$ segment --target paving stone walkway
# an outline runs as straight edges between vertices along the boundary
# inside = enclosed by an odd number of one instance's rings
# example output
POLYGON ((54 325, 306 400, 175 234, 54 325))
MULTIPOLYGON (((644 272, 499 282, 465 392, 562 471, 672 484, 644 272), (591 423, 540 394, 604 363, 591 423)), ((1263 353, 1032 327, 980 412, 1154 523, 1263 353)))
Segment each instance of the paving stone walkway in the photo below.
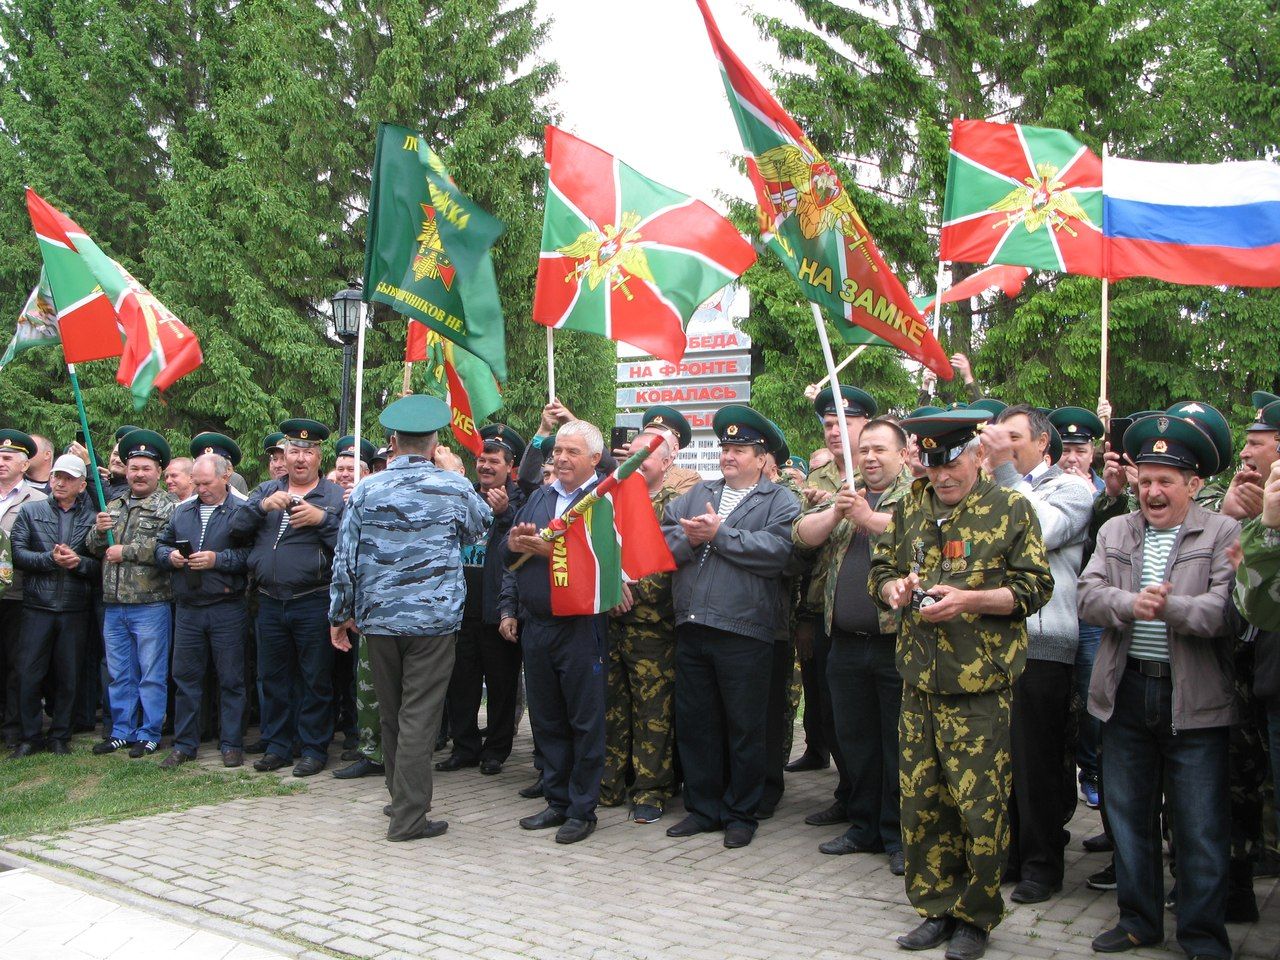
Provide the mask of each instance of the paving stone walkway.
MULTIPOLYGON (((903 960, 891 937, 912 927, 917 920, 883 855, 823 856, 815 848, 839 829, 806 827, 802 817, 829 804, 835 770, 788 775, 785 799, 748 848, 726 851, 718 834, 673 841, 663 832, 680 810, 649 826, 630 823, 622 809, 600 810, 600 827, 588 841, 568 847, 555 845, 552 831, 527 833, 515 821, 540 809, 539 802, 520 799, 515 792, 534 780, 527 723, 511 761, 499 776, 483 776, 473 769, 437 775, 433 817, 449 820, 449 832, 441 838, 404 844, 386 843, 382 780, 337 781, 326 772, 312 779, 303 795, 240 800, 7 844, 9 851, 75 870, 193 923, 206 922, 224 936, 239 930, 259 943, 295 956, 405 957, 564 960, 703 960, 861 957, 903 960)), ((1115 920, 1114 895, 1088 890, 1083 880, 1107 861, 1081 851, 1078 840, 1098 830, 1097 814, 1082 807, 1073 821, 1065 890, 1046 905, 1014 906, 990 943, 991 959, 1091 957, 1090 939, 1115 920)), ((1230 929, 1237 957, 1280 959, 1280 893, 1270 879, 1256 883, 1263 921, 1230 929)), ((1174 956, 1168 950, 1144 949, 1130 955, 1149 958, 1174 956)), ((1169 947, 1179 956, 1169 916, 1169 947)), ((208 750, 207 768, 222 769, 208 750)))

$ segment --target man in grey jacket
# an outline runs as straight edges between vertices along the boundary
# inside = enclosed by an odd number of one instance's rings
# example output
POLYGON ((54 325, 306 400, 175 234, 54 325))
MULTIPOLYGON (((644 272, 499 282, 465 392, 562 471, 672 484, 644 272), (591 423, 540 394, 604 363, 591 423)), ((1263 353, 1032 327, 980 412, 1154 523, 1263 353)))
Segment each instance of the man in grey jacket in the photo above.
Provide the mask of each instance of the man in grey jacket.
MULTIPOLYGON (((1163 789, 1178 857, 1177 940, 1188 956, 1231 957, 1224 917, 1229 854, 1228 727, 1238 719, 1232 663, 1232 641, 1226 615, 1235 571, 1228 552, 1238 541, 1241 526, 1235 519, 1211 513, 1192 501, 1204 478, 1218 472, 1218 453, 1208 434, 1192 421, 1159 413, 1137 420, 1124 435, 1125 452, 1137 463, 1139 511, 1111 519, 1099 531, 1095 551, 1079 582, 1079 617, 1105 627, 1091 679, 1089 711, 1102 722, 1102 768, 1106 807, 1115 846, 1119 923, 1093 940, 1095 952, 1117 952, 1162 942, 1164 921, 1161 843, 1157 814, 1163 789)), ((1117 458, 1108 457, 1107 474, 1124 469, 1117 458)))
POLYGON ((679 753, 685 776, 684 798, 688 815, 666 833, 679 838, 724 829, 724 846, 732 848, 749 845, 757 826, 756 810, 764 790, 766 708, 768 700, 772 646, 788 627, 788 609, 781 576, 792 554, 790 528, 800 509, 793 494, 762 476, 767 451, 782 444, 776 426, 746 406, 730 405, 717 411, 712 425, 721 443, 721 480, 701 482, 667 507, 662 528, 678 566, 672 581, 677 645, 675 711, 679 753))
POLYGON ((1065 833, 1062 828, 1065 805, 1074 805, 1075 786, 1074 769, 1063 787, 1076 648, 1079 638, 1075 591, 1091 514, 1093 489, 1083 478, 1063 472, 1055 463, 1062 453, 1061 440, 1045 414, 1025 404, 1007 407, 980 437, 994 481, 1023 495, 1032 505, 1039 520, 1054 582, 1053 598, 1026 622, 1029 641, 1026 667, 1014 685, 1011 726, 1013 788, 1010 803, 1011 844, 1009 871, 1018 881, 1010 899, 1022 903, 1043 902, 1062 887, 1064 868, 1065 833))

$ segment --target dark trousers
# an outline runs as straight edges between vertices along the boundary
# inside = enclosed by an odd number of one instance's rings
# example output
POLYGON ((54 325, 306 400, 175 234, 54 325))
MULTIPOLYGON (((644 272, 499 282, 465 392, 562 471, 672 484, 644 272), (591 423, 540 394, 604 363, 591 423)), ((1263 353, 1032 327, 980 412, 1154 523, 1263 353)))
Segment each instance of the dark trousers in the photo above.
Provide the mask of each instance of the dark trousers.
POLYGON ((334 696, 334 736, 343 735, 346 739, 358 736, 358 714, 356 702, 357 664, 357 648, 354 643, 350 651, 338 651, 335 647, 332 677, 332 685, 334 696))
POLYGON ((834 723, 833 755, 839 756, 847 771, 849 786, 845 806, 850 822, 845 835, 862 849, 893 851, 902 850, 898 772, 898 726, 902 700, 902 682, 895 665, 895 637, 837 633, 831 639, 827 668, 834 723))
POLYGON ((831 644, 830 638, 824 630, 822 621, 813 624, 812 656, 799 662, 804 698, 802 722, 805 738, 805 753, 819 758, 826 763, 834 752, 835 742, 831 698, 827 680, 827 660, 831 644))
POLYGON ((452 755, 464 761, 494 760, 504 763, 510 754, 515 730, 515 717, 521 658, 520 644, 503 640, 496 625, 465 620, 457 635, 455 660, 446 702, 453 745, 452 755), (479 732, 478 715, 483 691, 487 691, 487 735, 482 739, 479 732))
POLYGON ((595 822, 605 756, 605 643, 603 617, 578 616, 542 621, 531 618, 523 623, 521 637, 530 723, 543 761, 542 771, 545 796, 549 807, 571 818, 595 822))
POLYGON ((745 827, 754 830, 758 823, 756 815, 764 791, 766 718, 773 644, 702 626, 682 625, 676 631, 676 690, 675 707, 679 749, 685 781, 684 798, 686 808, 705 828, 745 827))
POLYGON ((85 644, 90 618, 89 610, 62 612, 28 608, 23 616, 16 667, 19 683, 19 710, 22 740, 32 742, 40 740, 43 723, 42 703, 46 686, 46 677, 53 673, 52 720, 48 735, 49 741, 69 742, 72 731, 72 715, 74 707, 78 664, 85 644))
POLYGON ((212 661, 216 675, 220 722, 220 749, 242 748, 245 710, 244 646, 247 618, 245 603, 241 598, 202 606, 176 604, 172 675, 175 689, 174 748, 192 756, 196 755, 200 739, 202 708, 208 664, 212 661))
POLYGON ((261 732, 269 753, 291 759, 295 740, 301 743, 301 754, 326 762, 333 729, 332 669, 334 649, 329 639, 328 592, 318 592, 284 602, 265 595, 259 597, 258 630, 258 660, 262 691, 261 732), (298 693, 295 713, 293 700, 295 675, 298 681, 298 693))
MULTIPOLYGON (((73 730, 78 727, 92 728, 96 724, 98 711, 103 693, 100 681, 100 666, 104 657, 104 649, 101 626, 100 605, 95 599, 95 604, 86 614, 88 618, 85 639, 77 669, 75 704, 73 712, 73 730)), ((105 711, 103 716, 109 716, 109 711, 105 711)))
POLYGON ((21 738, 20 701, 18 658, 21 627, 24 607, 20 599, 0 600, 0 693, 3 697, 0 707, 3 735, 6 743, 14 743, 21 738))
POLYGON ((1011 837, 1010 865, 1020 879, 1035 881, 1057 889, 1063 881, 1066 834, 1063 827, 1062 768, 1066 747, 1066 733, 1073 692, 1073 665, 1030 658, 1014 686, 1011 727, 1013 786, 1010 804, 1011 837))
POLYGON ((1229 853, 1228 727, 1172 730, 1172 684, 1169 678, 1145 677, 1132 668, 1125 671, 1117 691, 1112 716, 1102 726, 1102 764, 1108 816, 1114 843, 1120 925, 1139 940, 1161 942, 1164 928, 1164 876, 1161 849, 1160 817, 1162 793, 1171 816, 1174 842, 1178 857, 1177 941, 1188 955, 1230 957, 1225 917, 1229 853))
POLYGON ((1273 786, 1273 812, 1275 816, 1277 835, 1280 835, 1280 694, 1268 697, 1265 704, 1266 726, 1270 759, 1270 770, 1273 786))
POLYGON ((425 824, 433 797, 432 762, 435 743, 454 660, 455 634, 403 637, 370 635, 365 637, 370 670, 378 702, 386 783, 392 799, 387 839, 411 839, 425 824))
POLYGON ((764 782, 758 808, 762 815, 770 817, 780 801, 785 789, 785 766, 788 761, 792 740, 795 713, 792 707, 791 697, 796 663, 795 648, 790 638, 776 640, 771 646, 768 679, 764 739, 764 782))

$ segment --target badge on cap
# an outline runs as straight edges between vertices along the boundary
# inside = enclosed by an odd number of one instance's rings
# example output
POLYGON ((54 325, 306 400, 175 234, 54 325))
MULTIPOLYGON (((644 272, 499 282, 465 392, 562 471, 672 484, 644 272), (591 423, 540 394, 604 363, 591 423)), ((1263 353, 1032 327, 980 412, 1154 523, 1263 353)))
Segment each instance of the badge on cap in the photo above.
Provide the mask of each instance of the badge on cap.
POLYGON ((1206 413, 1205 408, 1195 402, 1184 405, 1179 412, 1184 413, 1206 413))
POLYGON ((137 449, 137 452, 141 454, 145 454, 149 451, 145 444, 140 444, 137 449))
POLYGON ((1167 431, 1169 424, 1169 419, 1166 417, 1159 417, 1157 421, 1157 430, 1162 433, 1167 431))
POLYGON ((739 431, 738 425, 732 424, 727 427, 726 432, 726 436, 736 436, 739 431))
POLYGON ((300 439, 307 440, 309 436, 308 430, 304 429, 299 432, 300 439))
POLYGON ((665 425, 665 420, 663 416, 659 415, 652 418, 650 422, 652 424, 665 425))
POLYGON ((937 448, 937 441, 932 437, 925 437, 921 439, 920 443, 923 448, 931 450, 937 448))
POLYGON ((1163 440, 1158 440, 1153 443, 1152 452, 1158 454, 1163 454, 1167 452, 1168 448, 1167 442, 1163 440))
POLYGON ((205 447, 203 452, 206 454, 210 454, 214 453, 214 448, 210 446, 205 447))

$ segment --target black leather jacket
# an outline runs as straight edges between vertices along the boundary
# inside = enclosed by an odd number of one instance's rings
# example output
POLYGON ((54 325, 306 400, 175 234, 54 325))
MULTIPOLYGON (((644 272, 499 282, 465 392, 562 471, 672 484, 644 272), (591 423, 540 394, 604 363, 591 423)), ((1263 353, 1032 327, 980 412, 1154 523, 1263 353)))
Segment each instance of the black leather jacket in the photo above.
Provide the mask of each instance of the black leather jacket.
POLYGON ((53 498, 24 504, 18 514, 11 535, 14 565, 24 571, 23 604, 33 608, 57 612, 83 611, 90 608, 94 589, 101 576, 100 561, 88 553, 86 541, 95 524, 96 511, 86 493, 81 493, 70 510, 62 511, 53 498), (57 543, 66 544, 80 556, 80 563, 74 570, 67 570, 53 562, 52 551, 57 543))

